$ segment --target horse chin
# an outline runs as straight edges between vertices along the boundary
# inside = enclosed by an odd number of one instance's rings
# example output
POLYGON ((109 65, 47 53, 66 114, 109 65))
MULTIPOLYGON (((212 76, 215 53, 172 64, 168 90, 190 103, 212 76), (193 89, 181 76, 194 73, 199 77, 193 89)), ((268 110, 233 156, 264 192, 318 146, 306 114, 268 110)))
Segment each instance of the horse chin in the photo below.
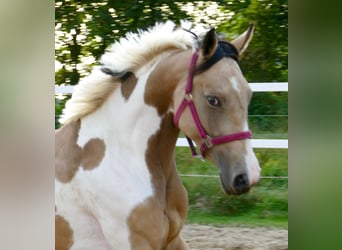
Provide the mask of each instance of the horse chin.
POLYGON ((244 194, 249 192, 250 188, 248 188, 241 190, 236 190, 233 186, 229 185, 227 185, 224 181, 224 179, 222 173, 220 173, 220 180, 221 186, 226 195, 239 195, 244 194))

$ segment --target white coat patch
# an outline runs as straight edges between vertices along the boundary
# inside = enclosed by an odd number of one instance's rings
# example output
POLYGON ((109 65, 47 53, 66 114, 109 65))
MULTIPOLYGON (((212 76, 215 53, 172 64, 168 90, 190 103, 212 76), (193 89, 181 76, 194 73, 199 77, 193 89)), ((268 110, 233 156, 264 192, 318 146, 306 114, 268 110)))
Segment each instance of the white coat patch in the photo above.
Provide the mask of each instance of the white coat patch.
POLYGON ((238 92, 240 92, 239 83, 236 77, 234 76, 233 75, 230 79, 230 81, 232 85, 233 89, 234 89, 238 92))
MULTIPOLYGON (((247 169, 249 180, 250 185, 254 185, 255 184, 259 181, 260 177, 261 169, 258 161, 253 150, 250 139, 246 139, 245 142, 247 155, 246 156, 247 169)), ((248 131, 249 129, 248 125, 249 124, 245 123, 243 131, 248 131)))
POLYGON ((98 110, 82 119, 77 143, 81 148, 92 138, 98 138, 103 140, 105 145, 105 155, 99 166, 91 170, 80 168, 71 182, 66 184, 56 183, 56 203, 58 207, 57 213, 66 218, 73 230, 74 242, 72 249, 88 249, 85 244, 91 247, 91 238, 96 228, 101 228, 103 238, 112 249, 130 249, 129 230, 127 223, 127 218, 135 207, 153 195, 153 187, 151 181, 151 176, 146 163, 145 154, 150 136, 160 129, 161 120, 155 108, 144 103, 144 93, 147 79, 154 66, 148 69, 137 73, 138 82, 129 99, 125 100, 119 91, 114 91, 98 110), (90 229, 95 217, 97 224, 94 230, 90 229))

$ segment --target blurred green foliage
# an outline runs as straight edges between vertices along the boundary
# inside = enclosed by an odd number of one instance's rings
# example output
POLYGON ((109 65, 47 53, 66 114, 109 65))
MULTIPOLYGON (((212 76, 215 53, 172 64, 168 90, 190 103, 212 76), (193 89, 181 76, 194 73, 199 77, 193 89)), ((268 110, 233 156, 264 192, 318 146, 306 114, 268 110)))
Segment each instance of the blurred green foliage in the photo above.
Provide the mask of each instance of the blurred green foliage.
MULTIPOLYGON (((181 19, 187 19, 194 22, 216 27, 221 36, 229 40, 242 33, 252 21, 256 26, 253 39, 249 47, 240 60, 241 68, 249 82, 286 82, 288 73, 288 0, 246 0, 216 1, 161 1, 155 0, 105 1, 55 0, 55 59, 63 65, 55 74, 55 85, 68 84, 73 85, 77 84, 80 78, 88 74, 92 67, 98 60, 108 46, 130 31, 135 31, 140 28, 146 28, 157 22, 172 20, 179 24, 181 19)), ((255 93, 250 106, 250 114, 287 114, 287 93, 255 93)), ((272 128, 270 120, 260 118, 253 121, 262 131, 272 128)), ((57 102, 56 107, 56 116, 59 116, 65 102, 57 102)), ((287 123, 281 127, 287 131, 287 123)), ((56 127, 60 126, 57 121, 56 127)))

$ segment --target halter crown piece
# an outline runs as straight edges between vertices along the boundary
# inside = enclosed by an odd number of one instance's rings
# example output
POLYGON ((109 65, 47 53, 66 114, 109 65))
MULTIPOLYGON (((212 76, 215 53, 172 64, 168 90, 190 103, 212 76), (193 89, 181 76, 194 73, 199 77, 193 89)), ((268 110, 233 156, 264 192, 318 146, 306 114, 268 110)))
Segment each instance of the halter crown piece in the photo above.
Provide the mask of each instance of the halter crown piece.
MULTIPOLYGON (((252 134, 249 130, 221 136, 217 137, 212 137, 208 135, 203 126, 200 120, 195 106, 192 98, 192 94, 193 78, 195 73, 200 73, 208 69, 217 62, 224 57, 231 57, 237 61, 238 59, 238 53, 235 47, 228 43, 220 41, 215 52, 214 53, 211 58, 210 58, 196 69, 196 64, 199 54, 198 48, 193 54, 190 63, 188 72, 186 88, 185 89, 185 96, 174 116, 174 123, 178 128, 180 118, 186 107, 189 106, 191 114, 200 136, 202 139, 200 147, 201 156, 204 157, 207 150, 211 148, 216 145, 222 144, 238 140, 248 139, 252 138, 252 134)), ((194 145, 191 139, 186 136, 188 142, 194 157, 199 157, 197 153, 194 145)))

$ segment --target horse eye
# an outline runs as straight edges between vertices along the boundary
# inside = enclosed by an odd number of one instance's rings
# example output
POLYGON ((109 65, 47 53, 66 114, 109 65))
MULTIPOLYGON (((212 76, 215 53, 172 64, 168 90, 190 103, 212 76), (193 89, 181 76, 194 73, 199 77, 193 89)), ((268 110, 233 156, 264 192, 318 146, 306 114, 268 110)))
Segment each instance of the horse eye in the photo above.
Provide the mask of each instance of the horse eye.
POLYGON ((213 96, 208 96, 207 98, 208 104, 212 106, 217 107, 221 106, 221 102, 220 101, 217 97, 213 96))

